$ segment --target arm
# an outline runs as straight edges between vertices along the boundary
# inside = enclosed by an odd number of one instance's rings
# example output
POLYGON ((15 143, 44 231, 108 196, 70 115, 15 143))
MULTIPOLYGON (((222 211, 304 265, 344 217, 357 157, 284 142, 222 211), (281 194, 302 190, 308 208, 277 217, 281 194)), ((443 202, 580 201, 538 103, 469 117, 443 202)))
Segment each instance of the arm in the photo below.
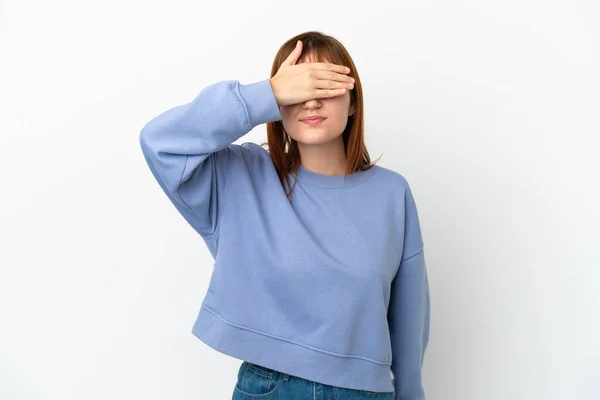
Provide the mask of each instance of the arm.
POLYGON ((423 249, 423 243, 417 210, 411 190, 407 187, 405 198, 405 226, 403 256, 397 274, 392 282, 391 289, 390 304, 388 310, 388 320, 392 345, 392 368, 396 400, 425 400, 425 394, 422 385, 422 367, 425 353, 429 340, 430 305, 428 279, 423 249))
POLYGON ((214 235, 217 230, 225 196, 229 185, 228 170, 233 158, 237 156, 233 142, 247 133, 260 124, 281 119, 278 105, 269 80, 265 80, 245 85, 233 80, 217 82, 203 89, 191 102, 171 108, 152 119, 142 128, 139 139, 144 157, 153 175, 163 190, 181 214, 197 232, 206 237, 214 235))

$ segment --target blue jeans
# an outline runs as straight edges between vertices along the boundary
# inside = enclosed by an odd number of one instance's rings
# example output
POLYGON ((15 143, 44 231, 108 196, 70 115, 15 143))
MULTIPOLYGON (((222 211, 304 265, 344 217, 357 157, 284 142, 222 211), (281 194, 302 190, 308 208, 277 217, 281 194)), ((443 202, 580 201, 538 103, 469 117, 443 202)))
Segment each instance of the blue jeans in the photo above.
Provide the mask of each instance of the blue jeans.
POLYGON ((243 361, 238 372, 238 379, 234 389, 232 400, 360 400, 375 399, 394 400, 394 392, 377 392, 344 388, 323 384, 284 373, 255 364, 243 361))

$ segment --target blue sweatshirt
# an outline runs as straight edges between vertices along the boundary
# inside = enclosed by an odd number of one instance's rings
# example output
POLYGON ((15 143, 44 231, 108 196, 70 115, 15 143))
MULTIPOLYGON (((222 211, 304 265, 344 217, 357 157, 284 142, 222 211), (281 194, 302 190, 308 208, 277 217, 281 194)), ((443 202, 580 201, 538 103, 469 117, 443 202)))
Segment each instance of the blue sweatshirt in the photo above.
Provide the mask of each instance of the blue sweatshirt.
POLYGON ((406 179, 397 172, 378 166, 343 177, 325 175, 300 167, 291 205, 286 195, 267 150, 252 142, 232 144, 259 124, 282 119, 269 79, 244 85, 234 80, 217 82, 206 87, 189 103, 174 107, 153 118, 140 131, 140 144, 146 161, 155 179, 177 210, 202 238, 215 260, 209 286, 192 329, 193 334, 213 349, 230 356, 306 379, 329 385, 377 392, 394 391, 397 400, 425 399, 421 378, 422 364, 429 337, 430 302, 422 236, 415 201, 406 179))

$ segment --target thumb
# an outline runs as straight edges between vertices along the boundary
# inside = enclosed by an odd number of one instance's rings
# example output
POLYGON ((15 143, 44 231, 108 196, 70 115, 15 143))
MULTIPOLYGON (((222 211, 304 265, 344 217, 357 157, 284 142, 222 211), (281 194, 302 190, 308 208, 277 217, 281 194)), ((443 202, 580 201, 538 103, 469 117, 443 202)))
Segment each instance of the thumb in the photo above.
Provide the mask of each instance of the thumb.
POLYGON ((294 49, 288 56, 284 62, 283 61, 282 65, 290 66, 295 64, 299 57, 302 51, 302 46, 303 44, 301 40, 298 40, 294 49))

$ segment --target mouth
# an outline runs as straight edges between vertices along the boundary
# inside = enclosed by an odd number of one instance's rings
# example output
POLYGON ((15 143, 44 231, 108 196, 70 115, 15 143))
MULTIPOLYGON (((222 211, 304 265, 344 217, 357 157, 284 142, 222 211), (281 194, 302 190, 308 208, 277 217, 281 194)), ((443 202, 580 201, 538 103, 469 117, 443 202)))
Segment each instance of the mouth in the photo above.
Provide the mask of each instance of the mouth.
POLYGON ((310 118, 305 118, 300 120, 301 122, 310 126, 315 126, 319 124, 327 118, 321 117, 308 117, 310 118))

